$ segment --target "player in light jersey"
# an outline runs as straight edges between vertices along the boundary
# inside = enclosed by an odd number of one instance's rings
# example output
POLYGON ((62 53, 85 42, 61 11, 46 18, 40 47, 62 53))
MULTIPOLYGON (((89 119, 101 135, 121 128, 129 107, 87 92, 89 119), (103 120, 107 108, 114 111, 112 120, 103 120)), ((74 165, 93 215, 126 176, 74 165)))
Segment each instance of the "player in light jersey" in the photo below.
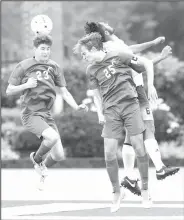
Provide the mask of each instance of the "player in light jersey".
MULTIPOLYGON (((145 125, 146 129, 144 133, 144 142, 147 152, 152 160, 156 168, 156 176, 158 180, 164 179, 168 176, 172 175, 179 171, 179 167, 166 167, 162 161, 160 152, 159 147, 154 135, 155 129, 154 125, 154 121, 152 111, 150 108, 149 102, 144 89, 143 85, 143 79, 142 74, 138 74, 133 70, 133 79, 136 86, 139 101, 142 115, 145 125)), ((128 46, 120 39, 114 34, 114 29, 107 24, 102 22, 97 23, 93 22, 89 23, 87 22, 85 26, 85 32, 88 34, 93 32, 97 32, 101 34, 103 42, 103 46, 104 50, 109 51, 117 51, 121 49, 124 51, 138 53, 148 48, 164 41, 165 39, 164 37, 160 37, 152 41, 141 44, 134 45, 128 46)), ((127 131, 122 151, 122 156, 124 164, 125 172, 126 177, 122 180, 121 184, 135 194, 140 195, 141 193, 137 181, 134 177, 134 172, 133 172, 135 157, 135 153, 131 145, 130 139, 127 131)), ((148 97, 154 101, 157 99, 157 95, 153 83, 154 76, 148 74, 148 97)), ((171 52, 171 47, 165 47, 160 56, 154 59, 153 62, 155 64, 166 58, 171 52)), ((99 122, 102 123, 104 122, 104 116, 98 112, 99 122)))
POLYGON ((99 102, 99 106, 105 115, 106 122, 103 127, 102 136, 104 139, 104 147, 106 166, 110 181, 114 192, 113 203, 111 208, 111 212, 116 212, 119 208, 121 197, 118 172, 118 165, 116 153, 117 153, 118 139, 122 137, 124 125, 128 131, 136 153, 138 166, 142 182, 142 186, 141 193, 145 207, 149 204, 148 185, 148 157, 144 148, 143 139, 144 124, 141 116, 139 104, 137 98, 137 92, 131 76, 131 68, 136 69, 137 65, 143 65, 148 72, 149 73, 153 71, 153 67, 152 62, 146 59, 138 58, 131 52, 104 52, 100 33, 92 33, 79 40, 74 49, 75 53, 80 53, 83 59, 90 63, 86 71, 90 82, 90 86, 99 102), (102 101, 103 103, 103 111, 102 108, 102 101))
POLYGON ((34 57, 28 58, 17 64, 10 77, 8 82, 9 84, 6 91, 8 96, 20 93, 22 94, 21 99, 21 119, 23 124, 26 129, 34 134, 42 140, 41 144, 38 150, 30 154, 30 158, 37 172, 41 177, 41 183, 44 183, 44 180, 47 175, 47 167, 51 167, 58 162, 65 159, 63 148, 58 130, 50 111, 54 103, 56 95, 56 86, 58 86, 64 99, 73 109, 77 110, 86 108, 86 105, 78 105, 67 89, 64 76, 58 64, 49 58, 52 44, 52 38, 48 35, 38 35, 33 39, 34 49, 34 57), (45 159, 43 161, 43 156, 48 153, 45 159))

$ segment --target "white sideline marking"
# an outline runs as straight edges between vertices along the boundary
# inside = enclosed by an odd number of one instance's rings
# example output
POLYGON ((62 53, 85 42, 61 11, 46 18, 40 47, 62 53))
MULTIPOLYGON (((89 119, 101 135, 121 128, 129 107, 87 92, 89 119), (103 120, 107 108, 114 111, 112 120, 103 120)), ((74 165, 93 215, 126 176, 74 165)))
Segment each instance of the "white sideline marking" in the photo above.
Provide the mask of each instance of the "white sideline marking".
MULTIPOLYGON (((40 214, 52 213, 56 212, 69 211, 73 211, 90 209, 94 209, 105 208, 110 207, 110 204, 105 203, 107 204, 89 203, 52 203, 48 204, 30 205, 25 206, 7 207, 1 209, 2 211, 2 216, 5 220, 5 216, 7 218, 8 216, 12 218, 13 217, 21 217, 20 215, 40 214)), ((160 208, 158 207, 165 208, 183 208, 184 206, 183 204, 153 204, 152 207, 155 208, 153 207, 160 208)), ((121 207, 135 207, 142 208, 142 204, 126 203, 128 204, 121 204, 121 207)))
MULTIPOLYGON (((24 220, 28 219, 35 220, 72 220, 183 220, 183 216, 146 216, 111 216, 113 217, 107 216, 91 216, 87 217, 81 216, 12 216, 11 215, 11 220, 17 219, 18 220, 24 220)), ((8 218, 3 218, 3 220, 8 219, 10 218, 10 217, 8 218)))

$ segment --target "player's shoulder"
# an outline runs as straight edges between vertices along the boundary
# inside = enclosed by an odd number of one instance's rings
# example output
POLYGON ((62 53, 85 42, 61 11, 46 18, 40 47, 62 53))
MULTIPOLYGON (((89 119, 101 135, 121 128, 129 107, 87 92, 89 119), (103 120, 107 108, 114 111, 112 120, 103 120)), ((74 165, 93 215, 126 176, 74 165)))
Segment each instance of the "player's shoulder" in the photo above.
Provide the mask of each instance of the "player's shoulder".
POLYGON ((55 61, 51 59, 48 59, 50 60, 46 63, 57 67, 59 67, 59 64, 55 61))
POLYGON ((21 61, 16 65, 19 67, 20 67, 25 70, 26 69, 28 69, 32 64, 33 66, 34 60, 34 58, 28 58, 26 59, 25 59, 21 61))
POLYGON ((93 70, 93 66, 95 65, 89 64, 86 69, 86 74, 87 76, 90 75, 93 70))

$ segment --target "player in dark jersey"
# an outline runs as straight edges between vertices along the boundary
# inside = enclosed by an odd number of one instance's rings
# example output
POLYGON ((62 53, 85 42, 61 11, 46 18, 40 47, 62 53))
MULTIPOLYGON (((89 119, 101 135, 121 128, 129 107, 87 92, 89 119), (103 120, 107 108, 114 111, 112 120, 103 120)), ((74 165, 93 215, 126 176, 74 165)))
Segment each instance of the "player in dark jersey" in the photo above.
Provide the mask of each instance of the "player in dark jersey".
MULTIPOLYGON (((140 105, 142 115, 145 125, 146 129, 144 133, 144 142, 147 152, 152 160, 156 168, 156 176, 158 180, 164 179, 168 176, 172 175, 179 171, 179 167, 166 167, 162 161, 160 152, 159 147, 154 135, 155 128, 154 127, 154 121, 152 112, 144 87, 142 74, 137 74, 133 70, 133 80, 136 85, 136 89, 138 94, 138 98, 140 105)), ((140 52, 152 46, 162 43, 165 39, 164 37, 160 37, 152 41, 141 44, 134 45, 128 46, 120 39, 114 34, 114 29, 106 23, 102 22, 87 22, 85 26, 85 31, 88 35, 88 33, 97 32, 101 34, 103 42, 103 46, 106 51, 117 51, 121 48, 122 50, 129 51, 136 53, 140 52)), ((122 185, 129 189, 132 192, 138 195, 142 194, 141 193, 137 181, 134 176, 134 172, 133 172, 135 157, 135 153, 131 145, 130 139, 127 131, 122 151, 122 155, 126 176, 122 181, 122 185)), ((163 50, 163 54, 159 57, 154 59, 153 62, 155 64, 166 58, 168 53, 170 55, 171 48, 166 46, 163 50)), ((154 93, 151 95, 152 91, 154 92, 153 81, 153 76, 148 75, 148 96, 154 98, 154 93)), ((99 119, 102 123, 104 119, 103 115, 97 114, 99 115, 99 119)))
POLYGON ((47 174, 47 167, 50 167, 60 161, 65 159, 63 148, 57 127, 54 120, 51 115, 50 111, 53 105, 56 95, 56 86, 58 86, 64 99, 73 109, 77 110, 86 108, 86 106, 77 104, 72 96, 66 88, 66 84, 64 76, 58 64, 49 58, 52 42, 52 38, 48 35, 37 35, 33 40, 35 56, 24 60, 22 62, 18 63, 11 75, 8 82, 9 84, 6 91, 7 95, 13 95, 18 93, 22 93, 21 100, 21 119, 24 126, 27 130, 33 133, 42 140, 41 145, 37 151, 30 154, 30 158, 33 163, 35 169, 40 175, 42 184, 47 174), (43 162, 43 156, 48 153, 46 157, 43 162))
POLYGON ((100 34, 96 33, 92 33, 82 38, 74 48, 75 53, 81 53, 83 59, 91 63, 87 69, 87 75, 89 78, 90 87, 93 91, 99 101, 99 105, 101 105, 101 98, 102 96, 103 108, 103 113, 105 116, 106 122, 103 127, 102 136, 104 139, 104 147, 106 166, 107 170, 114 192, 113 204, 111 208, 111 212, 115 212, 119 209, 121 198, 121 192, 119 184, 118 167, 117 157, 116 156, 118 143, 118 139, 122 137, 123 127, 125 126, 129 133, 132 144, 134 147, 137 157, 138 166, 142 182, 142 188, 141 193, 143 198, 143 202, 149 204, 148 185, 148 157, 145 150, 143 142, 143 131, 145 130, 143 121, 141 116, 139 104, 137 98, 136 88, 131 76, 131 71, 130 64, 135 69, 137 64, 144 66, 148 73, 154 70, 152 64, 149 60, 135 57, 134 53, 104 52, 100 34))

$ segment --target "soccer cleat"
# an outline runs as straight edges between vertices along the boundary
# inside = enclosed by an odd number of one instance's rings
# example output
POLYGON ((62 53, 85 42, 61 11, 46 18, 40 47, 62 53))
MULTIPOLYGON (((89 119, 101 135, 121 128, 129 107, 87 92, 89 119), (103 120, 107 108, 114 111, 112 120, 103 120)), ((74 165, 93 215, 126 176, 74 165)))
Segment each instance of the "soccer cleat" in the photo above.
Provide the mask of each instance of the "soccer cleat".
POLYGON ((121 188, 120 191, 121 192, 113 192, 113 197, 112 204, 110 209, 111 213, 117 212, 119 210, 121 201, 124 196, 124 192, 121 188))
POLYGON ((40 164, 39 164, 35 162, 34 157, 35 152, 33 152, 30 154, 30 158, 32 162, 37 173, 42 176, 47 176, 48 175, 47 172, 48 172, 47 168, 43 163, 42 161, 40 164))
POLYGON ((179 171, 181 169, 177 167, 164 166, 158 171, 156 171, 156 176, 158 180, 162 180, 169 176, 173 175, 179 171))
POLYGON ((121 183, 121 187, 122 186, 126 188, 131 192, 134 194, 139 195, 137 196, 141 196, 141 192, 140 188, 138 184, 138 179, 134 180, 129 179, 127 176, 125 177, 124 178, 121 183))
POLYGON ((146 208, 147 209, 152 207, 152 201, 150 196, 148 190, 142 190, 141 193, 142 198, 142 202, 143 208, 146 208))

